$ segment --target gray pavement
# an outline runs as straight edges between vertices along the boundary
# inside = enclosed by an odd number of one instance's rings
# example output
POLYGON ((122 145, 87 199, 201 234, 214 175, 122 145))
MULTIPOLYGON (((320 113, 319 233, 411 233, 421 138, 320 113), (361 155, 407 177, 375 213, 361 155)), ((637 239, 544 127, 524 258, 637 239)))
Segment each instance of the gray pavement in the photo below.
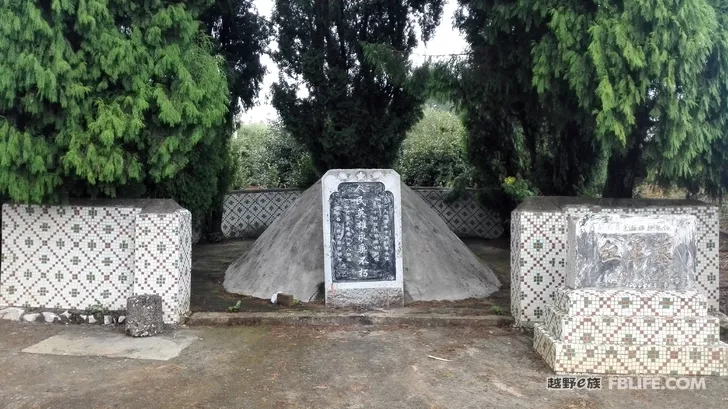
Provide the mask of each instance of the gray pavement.
POLYGON ((728 378, 706 378, 706 390, 609 390, 606 378, 602 390, 546 390, 546 379, 553 374, 534 352, 528 335, 509 328, 430 328, 363 326, 334 327, 276 326, 228 327, 198 327, 183 330, 184 335, 193 333, 197 340, 168 361, 117 358, 28 354, 21 350, 55 335, 107 338, 114 330, 95 326, 72 326, 19 323, 0 321, 0 407, 9 408, 446 408, 724 408, 728 407, 728 378))

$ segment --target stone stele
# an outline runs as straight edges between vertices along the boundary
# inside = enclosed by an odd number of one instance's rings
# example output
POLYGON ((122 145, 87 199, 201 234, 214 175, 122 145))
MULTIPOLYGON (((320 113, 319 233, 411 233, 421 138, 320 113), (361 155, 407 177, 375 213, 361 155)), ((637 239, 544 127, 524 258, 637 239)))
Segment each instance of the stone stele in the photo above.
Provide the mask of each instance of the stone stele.
POLYGON ((145 294, 128 297, 127 302, 126 329, 126 334, 135 337, 145 337, 157 335, 163 332, 163 320, 162 299, 159 295, 145 294))
POLYGON ((400 176, 392 169, 335 169, 327 172, 322 178, 322 191, 325 291, 326 303, 334 307, 351 305, 378 306, 402 305, 404 301, 402 247, 402 228, 400 176))
POLYGON ((572 217, 568 220, 568 265, 566 285, 571 288, 622 288, 664 290, 683 290, 692 289, 695 283, 696 221, 695 216, 683 215, 667 215, 657 216, 588 213, 572 217))
MULTIPOLYGON (((270 300, 272 294, 279 292, 290 294, 304 303, 325 296, 322 184, 320 180, 307 190, 256 240, 254 245, 229 266, 225 274, 224 287, 229 292, 270 300)), ((491 269, 480 261, 452 231, 434 209, 418 194, 404 184, 400 184, 402 216, 402 249, 404 270, 403 274, 405 303, 420 301, 448 301, 487 297, 499 289, 500 283, 491 269)))

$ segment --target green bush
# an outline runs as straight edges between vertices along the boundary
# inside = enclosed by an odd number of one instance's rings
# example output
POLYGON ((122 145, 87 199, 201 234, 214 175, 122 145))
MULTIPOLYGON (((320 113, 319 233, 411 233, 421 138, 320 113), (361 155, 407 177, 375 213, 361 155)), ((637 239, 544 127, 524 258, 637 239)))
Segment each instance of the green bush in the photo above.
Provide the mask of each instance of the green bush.
POLYGON ((306 188, 313 184, 318 179, 318 175, 313 165, 310 155, 302 145, 290 136, 279 123, 263 124, 241 124, 231 142, 230 154, 233 166, 232 189, 243 189, 253 186, 268 188, 306 188))
POLYGON ((537 195, 537 190, 529 185, 527 181, 523 179, 510 176, 504 179, 502 186, 503 190, 516 204, 522 202, 525 198, 537 195))
POLYGON ((399 158, 395 166, 404 183, 410 186, 433 186, 442 187, 451 186, 456 177, 466 172, 468 168, 465 150, 466 131, 459 117, 454 113, 427 107, 424 111, 423 118, 408 132, 401 149, 399 158))

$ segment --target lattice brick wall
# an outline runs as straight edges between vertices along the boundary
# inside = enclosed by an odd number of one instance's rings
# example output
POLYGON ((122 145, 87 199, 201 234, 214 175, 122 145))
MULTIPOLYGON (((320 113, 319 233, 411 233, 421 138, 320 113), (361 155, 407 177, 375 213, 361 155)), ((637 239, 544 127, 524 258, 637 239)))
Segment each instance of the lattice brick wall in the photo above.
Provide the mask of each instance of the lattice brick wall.
POLYGON ((163 300, 165 322, 176 322, 189 309, 191 225, 190 213, 171 201, 127 201, 123 206, 103 205, 46 206, 7 204, 2 205, 2 263, 0 271, 0 305, 82 310, 99 304, 111 310, 125 310, 127 297, 136 294, 160 294, 163 300), (144 209, 151 204, 155 209, 144 209))
MULTIPOLYGON (((277 189, 273 190, 247 190, 231 192, 225 197, 222 224, 223 235, 227 238, 244 238, 257 237, 301 195, 304 190, 294 189, 277 189)), ((467 190, 454 202, 447 204, 444 200, 448 190, 443 188, 424 188, 416 187, 412 189, 419 194, 444 220, 453 231, 461 238, 477 238, 492 239, 500 237, 505 232, 500 217, 495 211, 484 207, 476 200, 476 190, 467 190)))

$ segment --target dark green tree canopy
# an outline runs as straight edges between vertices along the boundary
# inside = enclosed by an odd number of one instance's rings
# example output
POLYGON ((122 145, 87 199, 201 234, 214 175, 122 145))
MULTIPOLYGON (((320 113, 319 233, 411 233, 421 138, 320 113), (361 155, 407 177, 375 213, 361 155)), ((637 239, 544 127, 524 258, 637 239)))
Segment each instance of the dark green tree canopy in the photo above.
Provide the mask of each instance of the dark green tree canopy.
POLYGON ((201 32, 199 23, 182 2, 151 1, 49 0, 39 2, 4 0, 0 3, 0 108, 0 192, 7 192, 13 200, 39 202, 52 198, 60 186, 84 186, 86 191, 114 196, 118 185, 144 181, 158 183, 173 177, 188 164, 189 155, 199 144, 208 142, 214 129, 224 121, 228 106, 227 86, 219 59, 213 56, 211 42, 201 32))
POLYGON ((145 186, 146 194, 163 197, 174 197, 194 213, 199 222, 207 219, 209 230, 219 229, 221 218, 221 205, 235 171, 228 155, 230 139, 234 131, 235 115, 242 110, 252 107, 261 85, 266 70, 259 59, 266 49, 270 33, 269 25, 256 13, 251 0, 197 0, 187 5, 198 12, 204 29, 211 39, 214 53, 223 58, 229 93, 230 109, 225 121, 214 128, 206 140, 190 153, 188 165, 173 178, 161 183, 152 183, 145 186))
POLYGON ((538 14, 524 12, 520 15, 507 11, 500 12, 498 6, 515 7, 517 2, 460 1, 460 8, 456 18, 456 26, 463 34, 471 50, 463 57, 458 55, 453 60, 434 64, 432 85, 433 91, 455 101, 463 115, 468 134, 468 157, 476 172, 473 181, 482 187, 499 187, 508 176, 522 178, 543 194, 573 195, 581 193, 590 187, 595 179, 594 165, 599 163, 603 152, 591 141, 593 124, 589 117, 577 113, 575 99, 556 86, 550 95, 540 95, 533 86, 533 63, 531 50, 535 41, 547 30, 538 14))
MULTIPOLYGON (((463 103, 469 113, 465 121, 470 131, 473 161, 496 161, 499 176, 518 168, 516 152, 526 152, 532 162, 540 146, 551 147, 550 160, 557 189, 578 193, 580 180, 571 180, 570 174, 589 175, 591 166, 603 151, 610 157, 604 196, 630 197, 636 180, 651 168, 661 178, 672 181, 700 179, 705 169, 701 164, 716 142, 723 137, 726 71, 725 58, 725 29, 720 20, 726 9, 723 1, 698 0, 620 1, 526 0, 460 0, 461 12, 458 25, 467 37, 472 53, 456 83, 464 93, 463 103), (480 98, 483 108, 472 107, 480 98)), ((544 169, 536 163, 534 169, 544 169)))
POLYGON ((246 109, 252 107, 258 94, 266 70, 259 59, 266 50, 271 35, 269 24, 256 12, 252 0, 215 0, 210 4, 211 0, 197 0, 202 2, 197 8, 203 11, 199 18, 206 27, 206 31, 212 39, 216 53, 222 57, 226 64, 226 75, 231 96, 231 114, 237 113, 242 109, 246 109))
POLYGON ((357 0, 353 1, 333 0, 277 0, 273 20, 277 30, 279 50, 273 55, 281 70, 279 82, 273 88, 273 104, 278 111, 287 130, 308 148, 319 171, 340 167, 390 167, 407 130, 419 119, 424 96, 422 90, 410 88, 401 77, 387 75, 367 58, 365 50, 367 44, 386 46, 396 51, 401 61, 406 61, 417 44, 417 26, 426 41, 439 23, 444 0, 357 0), (302 84, 307 95, 298 95, 302 84))

